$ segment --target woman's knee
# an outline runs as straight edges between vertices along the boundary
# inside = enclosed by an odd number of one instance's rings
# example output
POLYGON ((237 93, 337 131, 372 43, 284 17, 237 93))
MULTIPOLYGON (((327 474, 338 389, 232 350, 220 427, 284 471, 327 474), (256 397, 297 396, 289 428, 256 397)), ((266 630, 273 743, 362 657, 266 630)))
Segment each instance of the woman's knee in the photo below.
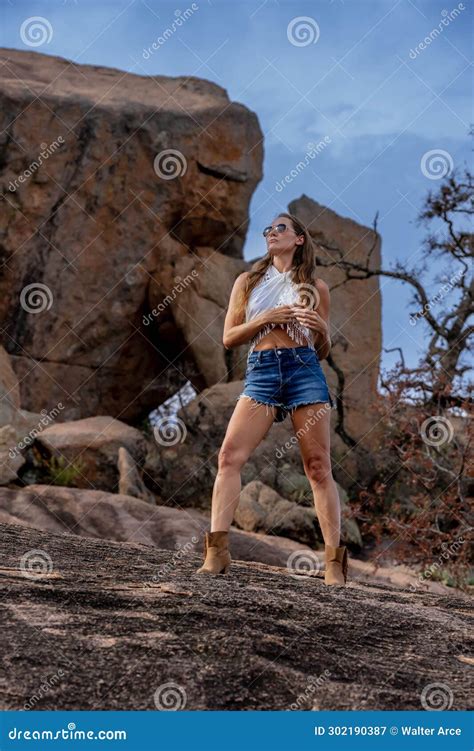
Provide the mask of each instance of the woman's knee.
POLYGON ((330 457, 329 453, 320 453, 309 457, 304 464, 305 473, 310 483, 321 484, 331 481, 333 478, 330 457))
POLYGON ((232 469, 238 471, 239 471, 245 462, 246 459, 241 449, 235 447, 229 444, 223 444, 218 455, 218 465, 219 471, 232 469))

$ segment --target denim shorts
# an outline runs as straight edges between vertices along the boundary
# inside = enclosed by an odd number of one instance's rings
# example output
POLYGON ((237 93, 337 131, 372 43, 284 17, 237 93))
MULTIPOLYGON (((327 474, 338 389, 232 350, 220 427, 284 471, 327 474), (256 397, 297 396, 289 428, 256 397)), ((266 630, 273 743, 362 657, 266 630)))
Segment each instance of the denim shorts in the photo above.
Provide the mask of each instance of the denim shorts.
POLYGON ((275 349, 255 350, 248 355, 243 392, 236 398, 248 397, 259 403, 276 406, 274 422, 281 422, 299 406, 317 403, 328 403, 331 409, 337 407, 332 397, 316 351, 307 345, 297 347, 286 347, 275 349))

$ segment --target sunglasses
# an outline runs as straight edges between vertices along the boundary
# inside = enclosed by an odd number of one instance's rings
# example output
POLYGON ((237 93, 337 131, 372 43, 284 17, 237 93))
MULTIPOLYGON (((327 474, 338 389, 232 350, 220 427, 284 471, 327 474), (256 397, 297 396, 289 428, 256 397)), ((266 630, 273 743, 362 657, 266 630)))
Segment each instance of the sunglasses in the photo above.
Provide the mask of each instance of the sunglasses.
POLYGON ((280 234, 281 234, 286 231, 287 227, 287 225, 283 223, 278 223, 275 227, 271 226, 267 226, 263 231, 263 236, 266 237, 268 236, 270 232, 274 229, 280 234))

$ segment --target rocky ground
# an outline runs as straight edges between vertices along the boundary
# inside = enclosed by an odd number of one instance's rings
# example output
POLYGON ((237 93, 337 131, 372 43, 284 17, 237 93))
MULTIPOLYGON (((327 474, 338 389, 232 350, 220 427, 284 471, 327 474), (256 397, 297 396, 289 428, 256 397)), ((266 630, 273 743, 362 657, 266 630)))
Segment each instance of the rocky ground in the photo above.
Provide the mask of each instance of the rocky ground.
POLYGON ((387 585, 352 582, 345 589, 325 587, 321 578, 292 575, 286 568, 235 560, 227 577, 202 577, 193 572, 202 558, 193 552, 182 556, 148 546, 51 533, 13 524, 0 524, 1 629, 6 650, 0 693, 0 708, 141 710, 161 708, 167 702, 181 709, 313 710, 373 709, 396 710, 422 710, 421 693, 434 683, 441 684, 455 711, 469 708, 471 601, 463 594, 410 593, 387 585))

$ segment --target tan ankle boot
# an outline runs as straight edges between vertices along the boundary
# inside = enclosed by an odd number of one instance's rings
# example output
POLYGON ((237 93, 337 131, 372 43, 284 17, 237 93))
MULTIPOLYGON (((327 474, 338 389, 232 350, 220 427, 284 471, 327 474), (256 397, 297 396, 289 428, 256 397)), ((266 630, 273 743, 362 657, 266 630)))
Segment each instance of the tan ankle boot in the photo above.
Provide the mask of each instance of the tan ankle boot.
POLYGON ((204 548, 205 559, 203 565, 195 573, 220 574, 226 574, 229 568, 231 561, 230 554, 228 548, 228 531, 219 531, 215 532, 206 532, 204 548))
POLYGON ((326 545, 325 548, 325 585, 340 585, 345 586, 347 579, 348 560, 347 549, 345 546, 334 547, 326 545))

